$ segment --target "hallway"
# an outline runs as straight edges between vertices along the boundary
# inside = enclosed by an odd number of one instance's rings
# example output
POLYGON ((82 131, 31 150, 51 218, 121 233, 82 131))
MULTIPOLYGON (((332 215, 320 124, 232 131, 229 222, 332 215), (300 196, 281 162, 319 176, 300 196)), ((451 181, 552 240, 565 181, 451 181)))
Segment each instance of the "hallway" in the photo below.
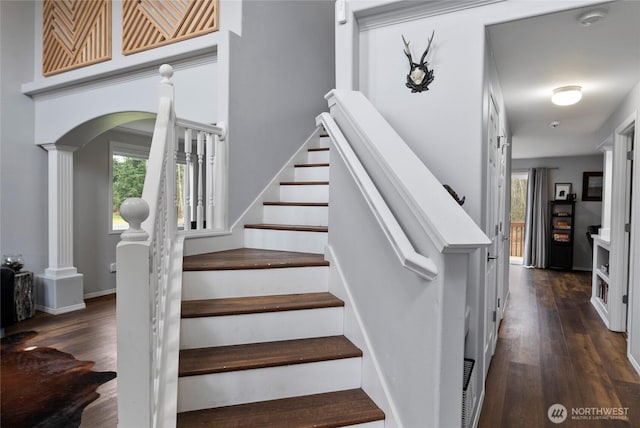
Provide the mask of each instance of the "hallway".
POLYGON ((587 272, 561 272, 537 269, 526 269, 511 264, 510 275, 510 297, 500 329, 496 351, 490 367, 486 383, 486 394, 479 424, 479 428, 514 427, 611 427, 640 426, 640 378, 626 357, 626 340, 624 334, 608 331, 589 301, 591 293, 591 274, 587 272), (547 415, 550 405, 561 404, 567 409, 565 421, 560 424, 551 422, 547 415), (617 417, 589 416, 599 411, 622 415, 617 417))

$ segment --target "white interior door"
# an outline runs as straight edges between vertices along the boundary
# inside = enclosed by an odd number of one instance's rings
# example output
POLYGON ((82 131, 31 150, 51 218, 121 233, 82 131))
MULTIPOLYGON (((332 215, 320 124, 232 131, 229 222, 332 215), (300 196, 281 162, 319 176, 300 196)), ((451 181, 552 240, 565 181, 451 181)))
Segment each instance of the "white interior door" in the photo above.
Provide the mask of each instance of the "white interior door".
POLYGON ((489 116, 487 146, 487 200, 485 232, 492 242, 487 250, 484 304, 485 311, 484 334, 484 374, 488 371, 490 361, 495 349, 497 338, 497 299, 499 240, 499 189, 500 167, 500 154, 498 138, 500 129, 498 111, 492 97, 489 108, 489 116))
POLYGON ((503 316, 504 306, 504 291, 507 274, 507 267, 509 263, 508 245, 504 245, 509 242, 510 224, 507 214, 506 203, 506 199, 507 193, 510 189, 507 173, 507 158, 508 154, 504 130, 500 128, 502 132, 498 138, 499 148, 499 175, 497 192, 498 202, 498 211, 497 215, 498 219, 499 231, 497 239, 497 288, 496 299, 497 321, 495 324, 494 349, 497 342, 497 335, 500 322, 503 316))

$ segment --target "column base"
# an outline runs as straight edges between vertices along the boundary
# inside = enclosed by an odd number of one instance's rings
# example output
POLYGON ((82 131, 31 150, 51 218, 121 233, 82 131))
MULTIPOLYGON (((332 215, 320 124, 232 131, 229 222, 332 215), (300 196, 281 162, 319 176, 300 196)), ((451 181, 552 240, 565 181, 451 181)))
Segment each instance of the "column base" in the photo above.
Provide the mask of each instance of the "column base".
POLYGON ((51 314, 56 315, 83 309, 86 307, 83 297, 83 274, 74 274, 62 277, 51 277, 46 274, 36 275, 36 309, 51 314))

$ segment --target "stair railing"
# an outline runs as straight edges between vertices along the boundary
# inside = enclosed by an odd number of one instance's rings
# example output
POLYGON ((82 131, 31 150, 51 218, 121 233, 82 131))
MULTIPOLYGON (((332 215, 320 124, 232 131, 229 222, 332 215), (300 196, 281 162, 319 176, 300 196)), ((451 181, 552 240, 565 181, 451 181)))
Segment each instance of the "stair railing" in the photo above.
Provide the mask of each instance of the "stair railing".
POLYGON ((184 231, 190 234, 206 231, 219 231, 225 228, 227 221, 226 213, 227 199, 227 161, 226 130, 223 124, 209 125, 177 118, 176 129, 176 134, 181 142, 181 149, 180 156, 184 156, 185 161, 184 165, 183 186, 184 194, 182 199, 183 225, 184 231))
POLYGON ((142 198, 129 198, 121 205, 120 212, 130 227, 122 233, 116 254, 117 319, 118 427, 137 428, 175 426, 176 413, 181 281, 184 233, 178 233, 176 186, 176 167, 181 157, 177 151, 181 145, 185 150, 185 203, 197 197, 194 217, 185 210, 184 227, 191 234, 225 228, 226 219, 226 149, 223 142, 225 132, 223 127, 176 119, 174 105, 173 69, 167 64, 160 67, 159 106, 150 151, 142 198), (188 159, 195 141, 197 165, 188 159), (186 138, 177 136, 180 130, 186 138), (193 218, 196 226, 191 227, 193 218))
POLYGON ((473 263, 478 260, 478 249, 490 245, 488 238, 369 100, 361 92, 333 90, 326 96, 331 113, 322 113, 315 121, 327 131, 331 140, 331 187, 329 221, 331 228, 326 256, 338 273, 339 282, 352 303, 353 319, 357 320, 372 363, 362 377, 379 378, 381 389, 372 391, 375 402, 384 403, 385 411, 398 427, 431 426, 459 426, 461 422, 465 321, 467 290, 477 288, 479 279, 472 275, 473 263), (399 364, 389 355, 411 355, 415 364, 399 364))

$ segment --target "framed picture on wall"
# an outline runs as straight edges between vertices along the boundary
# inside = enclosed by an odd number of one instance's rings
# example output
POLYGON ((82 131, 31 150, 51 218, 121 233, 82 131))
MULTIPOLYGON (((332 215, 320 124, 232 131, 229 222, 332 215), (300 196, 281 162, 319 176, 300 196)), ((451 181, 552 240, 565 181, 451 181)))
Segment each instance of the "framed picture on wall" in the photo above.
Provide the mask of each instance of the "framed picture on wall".
POLYGON ((584 172, 583 175, 582 200, 585 201, 602 201, 603 185, 603 172, 584 172))
POLYGON ((555 183, 555 200, 568 200, 569 196, 571 193, 572 187, 572 183, 555 183))

